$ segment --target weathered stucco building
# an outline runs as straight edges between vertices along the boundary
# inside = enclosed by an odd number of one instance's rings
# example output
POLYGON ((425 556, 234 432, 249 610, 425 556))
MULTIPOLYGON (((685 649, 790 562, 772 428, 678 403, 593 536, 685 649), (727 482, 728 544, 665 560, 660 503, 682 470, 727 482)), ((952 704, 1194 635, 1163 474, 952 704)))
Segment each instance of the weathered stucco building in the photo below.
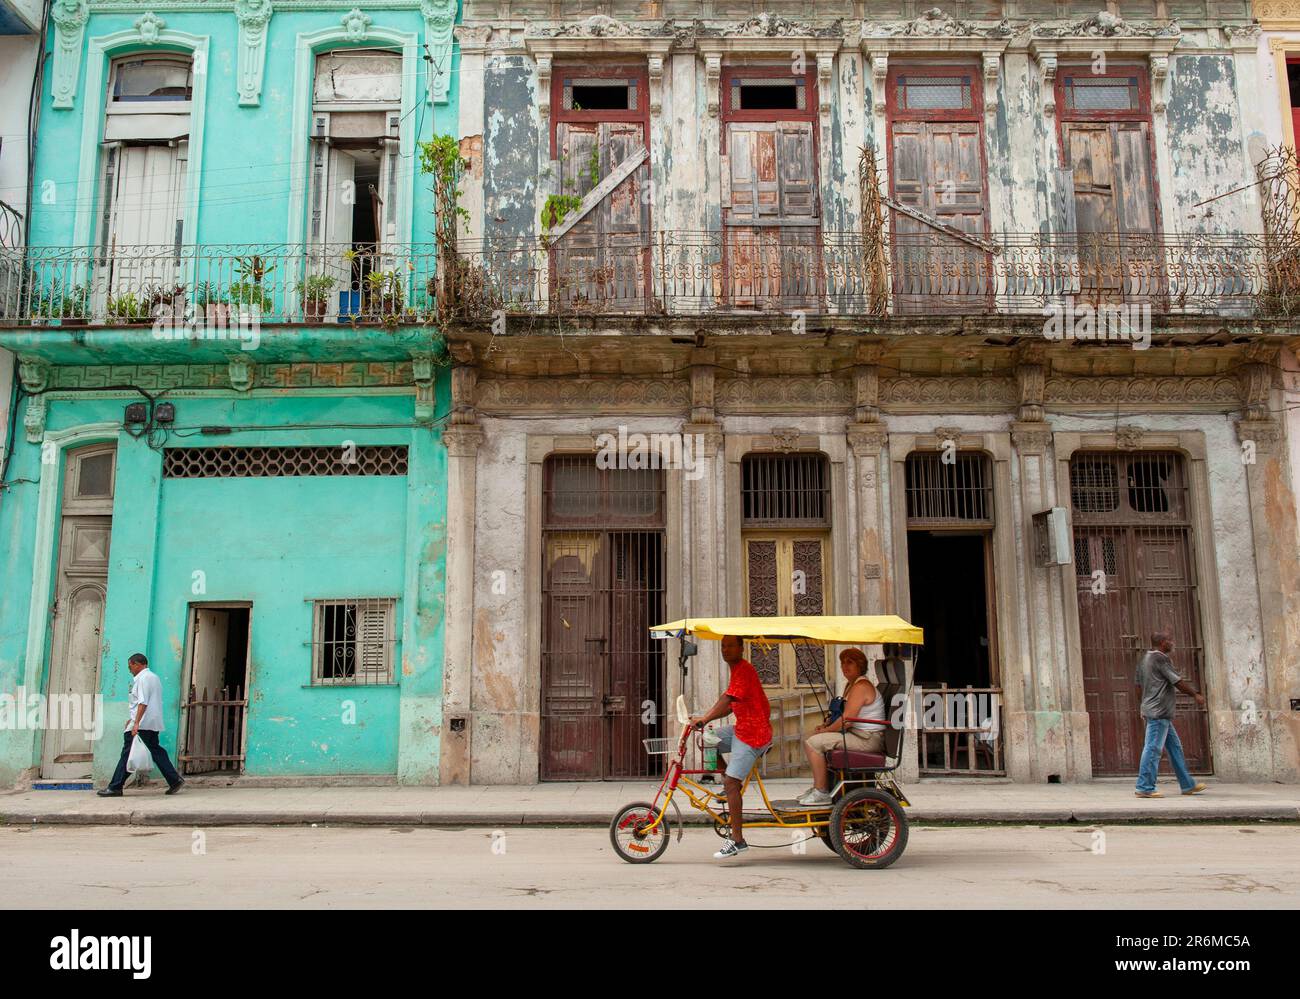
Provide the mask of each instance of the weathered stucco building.
MULTIPOLYGON (((679 691, 698 709, 716 698, 723 668, 709 647, 683 679, 645 626, 685 615, 900 613, 927 630, 917 682, 960 691, 978 717, 934 719, 908 750, 909 773, 998 773, 1026 782, 1135 772, 1141 744, 1131 669, 1155 628, 1175 630, 1177 664, 1208 697, 1208 710, 1182 705, 1177 723, 1194 769, 1236 780, 1299 777, 1296 516, 1283 406, 1282 352, 1293 335, 1291 285, 1262 235, 1268 189, 1256 187, 1260 39, 1247 2, 980 3, 927 11, 922 4, 775 4, 755 18, 749 4, 613 2, 575 17, 568 3, 466 1, 460 28, 459 139, 466 159, 458 320, 447 329, 454 361, 448 449, 448 615, 441 780, 482 783, 634 776, 652 766, 639 748, 679 691), (662 434, 672 461, 646 461, 641 435, 662 434)), ((787 736, 768 766, 798 760, 797 721, 812 705, 806 689, 835 664, 751 647, 787 736)))

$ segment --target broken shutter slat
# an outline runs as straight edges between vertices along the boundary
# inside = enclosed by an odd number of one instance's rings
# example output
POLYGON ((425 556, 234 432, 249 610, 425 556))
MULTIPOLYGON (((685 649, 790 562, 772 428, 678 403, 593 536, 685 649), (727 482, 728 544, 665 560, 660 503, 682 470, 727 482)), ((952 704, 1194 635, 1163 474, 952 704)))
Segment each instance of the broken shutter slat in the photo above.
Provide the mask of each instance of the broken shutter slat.
POLYGON ((606 196, 625 180, 648 159, 648 150, 643 146, 635 153, 626 159, 596 186, 585 195, 580 206, 568 215, 565 220, 550 233, 553 240, 561 238, 596 208, 606 196))

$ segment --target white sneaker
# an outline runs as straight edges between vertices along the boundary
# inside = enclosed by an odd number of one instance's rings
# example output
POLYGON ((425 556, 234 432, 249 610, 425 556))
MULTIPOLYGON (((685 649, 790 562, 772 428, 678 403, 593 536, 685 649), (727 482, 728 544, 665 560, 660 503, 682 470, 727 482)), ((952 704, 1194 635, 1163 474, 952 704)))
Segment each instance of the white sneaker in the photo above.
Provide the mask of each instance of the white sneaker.
POLYGON ((728 840, 724 846, 714 854, 714 858, 720 860, 731 859, 739 856, 748 850, 748 845, 743 843, 739 844, 732 841, 728 840))
POLYGON ((816 806, 827 805, 832 802, 832 797, 830 793, 826 791, 821 791, 815 787, 797 799, 799 804, 809 806, 816 806))

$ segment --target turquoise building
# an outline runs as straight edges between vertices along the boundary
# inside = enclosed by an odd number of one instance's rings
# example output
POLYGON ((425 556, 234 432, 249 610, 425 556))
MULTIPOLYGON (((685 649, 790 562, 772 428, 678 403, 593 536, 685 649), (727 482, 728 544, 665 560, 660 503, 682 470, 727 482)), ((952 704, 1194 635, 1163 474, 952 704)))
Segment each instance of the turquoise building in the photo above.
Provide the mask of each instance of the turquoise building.
POLYGON ((453 129, 457 90, 452 37, 457 0, 386 0, 369 4, 272 0, 53 0, 46 37, 28 241, 18 283, 3 289, 0 340, 19 356, 18 422, 0 493, 0 780, 106 781, 120 752, 133 652, 145 652, 165 691, 163 744, 187 774, 274 776, 374 775, 409 783, 436 783, 440 752, 446 547, 446 454, 441 435, 450 411, 448 356, 439 330, 431 178, 421 173, 420 143, 453 129))

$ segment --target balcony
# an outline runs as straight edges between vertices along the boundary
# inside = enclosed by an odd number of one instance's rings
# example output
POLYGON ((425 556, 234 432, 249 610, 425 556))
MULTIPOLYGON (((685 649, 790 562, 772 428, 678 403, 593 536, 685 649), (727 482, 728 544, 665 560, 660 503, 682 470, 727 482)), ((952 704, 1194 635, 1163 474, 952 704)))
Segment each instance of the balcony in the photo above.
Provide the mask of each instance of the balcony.
POLYGON ((1151 237, 1113 234, 1008 234, 990 240, 940 232, 900 233, 876 249, 860 233, 781 228, 735 228, 725 232, 660 232, 641 242, 610 238, 525 247, 463 246, 457 271, 446 276, 455 292, 448 315, 459 321, 484 321, 500 313, 557 316, 728 316, 802 314, 807 317, 1034 316, 1039 321, 1055 307, 1069 309, 1134 306, 1156 315, 1262 317, 1295 315, 1300 309, 1300 260, 1293 251, 1283 252, 1261 235, 1151 237))
POLYGON ((106 251, 96 248, 30 247, 24 257, 19 250, 6 251, 6 266, 0 266, 0 324, 11 326, 165 326, 215 329, 242 324, 342 325, 384 327, 429 323, 434 315, 436 270, 434 244, 390 246, 303 246, 252 245, 128 246, 106 251))
POLYGON ((1042 317, 1055 308, 1136 306, 1154 315, 1271 318, 1300 314, 1300 255, 1259 235, 1140 237, 1105 234, 1013 234, 987 239, 937 232, 901 233, 875 250, 860 233, 778 228, 736 228, 723 233, 664 231, 640 237, 566 238, 551 245, 463 244, 455 264, 438 265, 434 244, 316 247, 256 245, 96 248, 0 248, 0 326, 159 326, 209 328, 241 323, 381 327, 488 323, 500 316, 627 318, 787 316, 894 319, 941 316, 1042 317))

